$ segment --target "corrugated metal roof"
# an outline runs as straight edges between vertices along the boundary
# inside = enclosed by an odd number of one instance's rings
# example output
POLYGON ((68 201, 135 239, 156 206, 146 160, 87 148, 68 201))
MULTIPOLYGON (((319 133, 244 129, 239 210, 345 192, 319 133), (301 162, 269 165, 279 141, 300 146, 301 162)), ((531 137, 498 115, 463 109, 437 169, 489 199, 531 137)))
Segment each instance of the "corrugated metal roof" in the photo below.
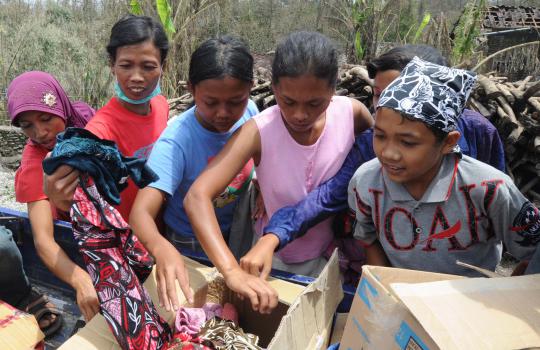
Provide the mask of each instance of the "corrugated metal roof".
POLYGON ((483 22, 483 29, 487 30, 491 29, 496 30, 516 28, 527 27, 536 28, 540 29, 540 9, 532 7, 514 6, 489 6, 485 14, 483 22))

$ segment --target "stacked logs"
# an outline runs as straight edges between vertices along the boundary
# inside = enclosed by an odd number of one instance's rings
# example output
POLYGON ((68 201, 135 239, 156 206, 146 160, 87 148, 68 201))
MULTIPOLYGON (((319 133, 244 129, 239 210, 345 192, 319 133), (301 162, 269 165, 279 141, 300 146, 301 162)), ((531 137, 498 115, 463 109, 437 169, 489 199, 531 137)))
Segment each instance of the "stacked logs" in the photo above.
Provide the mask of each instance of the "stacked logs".
MULTIPOLYGON (((188 109, 192 106, 194 102, 191 93, 185 93, 179 97, 168 99, 169 109, 169 117, 172 117, 183 112, 184 111, 188 109)), ((186 83, 184 82, 180 82, 184 84, 186 83)))
MULTIPOLYGON (((336 91, 336 95, 353 97, 369 105, 371 101, 373 81, 369 79, 367 71, 363 66, 343 66, 340 72, 337 83, 336 91)), ((251 98, 257 105, 259 110, 263 110, 270 106, 277 104, 271 88, 271 81, 267 73, 264 69, 260 68, 256 72, 256 77, 254 86, 251 91, 251 98)))
MULTIPOLYGON (((477 85, 469 101, 469 108, 474 109, 487 118, 496 126, 505 145, 505 150, 507 161, 507 171, 520 189, 529 199, 540 202, 540 81, 536 82, 530 77, 518 82, 508 82, 506 77, 499 77, 488 74, 479 76, 477 85)), ((373 90, 373 82, 369 77, 366 69, 362 66, 344 65, 340 70, 336 90, 337 95, 353 97, 370 107, 373 90)), ((251 98, 257 105, 260 111, 275 104, 275 98, 272 92, 270 74, 265 68, 260 67, 256 70, 254 85, 251 91, 251 98)), ((192 104, 193 100, 191 94, 187 93, 180 97, 169 101, 172 110, 171 116, 186 109, 192 104)))
POLYGON ((508 82, 506 77, 499 77, 491 75, 479 75, 478 84, 469 102, 471 108, 477 111, 487 118, 496 126, 505 145, 505 151, 507 163, 507 171, 521 191, 530 199, 539 202, 540 196, 540 81, 532 81, 532 77, 528 77, 522 81, 508 82))
MULTIPOLYGON (((336 94, 342 96, 347 96, 356 98, 369 106, 371 104, 372 88, 373 82, 368 76, 367 70, 361 66, 346 65, 341 68, 337 84, 336 94)), ((271 88, 271 74, 266 68, 260 67, 255 70, 254 84, 251 90, 251 98, 261 111, 271 106, 276 104, 275 98, 271 88)), ((189 108, 193 103, 193 99, 190 93, 186 93, 181 96, 169 100, 170 116, 173 116, 189 108)), ((180 90, 186 91, 187 83, 182 80, 179 84, 180 90)))

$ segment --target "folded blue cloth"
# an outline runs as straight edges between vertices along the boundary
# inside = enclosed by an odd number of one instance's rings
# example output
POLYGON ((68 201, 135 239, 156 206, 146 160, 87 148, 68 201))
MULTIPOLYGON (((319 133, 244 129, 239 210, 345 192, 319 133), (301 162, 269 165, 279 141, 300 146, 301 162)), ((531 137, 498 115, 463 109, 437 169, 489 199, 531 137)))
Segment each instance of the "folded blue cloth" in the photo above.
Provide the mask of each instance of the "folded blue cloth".
POLYGON ((43 160, 43 169, 46 174, 51 175, 62 164, 68 165, 92 177, 100 194, 111 204, 116 205, 120 204, 120 192, 126 188, 128 178, 132 179, 137 186, 141 188, 159 179, 158 175, 145 165, 146 158, 126 157, 122 155, 113 141, 103 140, 99 138, 86 129, 69 127, 64 132, 57 135, 57 142, 50 157, 43 160))

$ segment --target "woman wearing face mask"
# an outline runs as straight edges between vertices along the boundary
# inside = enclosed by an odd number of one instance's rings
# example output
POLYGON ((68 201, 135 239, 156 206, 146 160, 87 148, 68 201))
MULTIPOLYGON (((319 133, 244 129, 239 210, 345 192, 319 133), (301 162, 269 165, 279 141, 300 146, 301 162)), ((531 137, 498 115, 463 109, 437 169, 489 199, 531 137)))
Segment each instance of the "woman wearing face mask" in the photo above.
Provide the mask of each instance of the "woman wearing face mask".
MULTIPOLYGON (((112 28, 110 40, 107 49, 112 73, 115 79, 115 96, 97 112, 91 123, 85 127, 99 138, 115 141, 123 156, 148 157, 154 143, 166 126, 168 115, 168 105, 165 97, 160 94, 160 80, 168 50, 168 41, 162 26, 150 17, 128 15, 116 23, 112 28)), ((67 166, 61 166, 53 175, 46 177, 45 184, 46 190, 52 200, 61 208, 69 208, 78 179, 78 172, 67 166)), ((128 186, 121 194, 121 203, 117 208, 127 222, 138 188, 128 179, 128 186)))
MULTIPOLYGON (((166 126, 168 117, 168 105, 164 96, 160 95, 159 83, 168 49, 168 41, 163 28, 158 22, 149 17, 129 15, 120 20, 113 26, 107 50, 109 56, 111 71, 115 78, 115 96, 97 112, 91 122, 85 128, 100 138, 114 141, 123 155, 144 158, 148 157, 154 143, 166 126)), ((78 183, 79 172, 64 164, 53 174, 44 178, 44 188, 50 199, 60 208, 66 211, 70 207, 75 189, 78 183)), ((128 186, 121 194, 121 202, 117 209, 127 222, 137 191, 137 186, 129 179, 128 186)), ((88 320, 96 312, 83 312, 88 320)))

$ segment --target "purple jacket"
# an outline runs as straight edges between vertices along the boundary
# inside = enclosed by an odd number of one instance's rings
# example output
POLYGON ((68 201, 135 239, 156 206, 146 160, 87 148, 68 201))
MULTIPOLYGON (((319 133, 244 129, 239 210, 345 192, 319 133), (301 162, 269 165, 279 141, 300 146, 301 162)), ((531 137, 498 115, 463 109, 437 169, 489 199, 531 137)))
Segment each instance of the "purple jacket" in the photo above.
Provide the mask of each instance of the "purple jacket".
MULTIPOLYGON (((303 235, 312 226, 335 214, 348 208, 348 185, 357 168, 365 162, 375 158, 375 154, 373 150, 373 130, 370 129, 357 136, 356 141, 338 173, 333 177, 309 193, 306 198, 293 206, 283 207, 274 214, 268 224, 264 229, 264 234, 273 233, 278 236, 280 242, 278 250, 282 248, 291 241, 303 235)), ((458 142, 463 153, 486 163, 504 172, 505 168, 504 149, 497 130, 485 117, 474 111, 465 109, 458 121, 458 130, 462 135, 458 142)))

